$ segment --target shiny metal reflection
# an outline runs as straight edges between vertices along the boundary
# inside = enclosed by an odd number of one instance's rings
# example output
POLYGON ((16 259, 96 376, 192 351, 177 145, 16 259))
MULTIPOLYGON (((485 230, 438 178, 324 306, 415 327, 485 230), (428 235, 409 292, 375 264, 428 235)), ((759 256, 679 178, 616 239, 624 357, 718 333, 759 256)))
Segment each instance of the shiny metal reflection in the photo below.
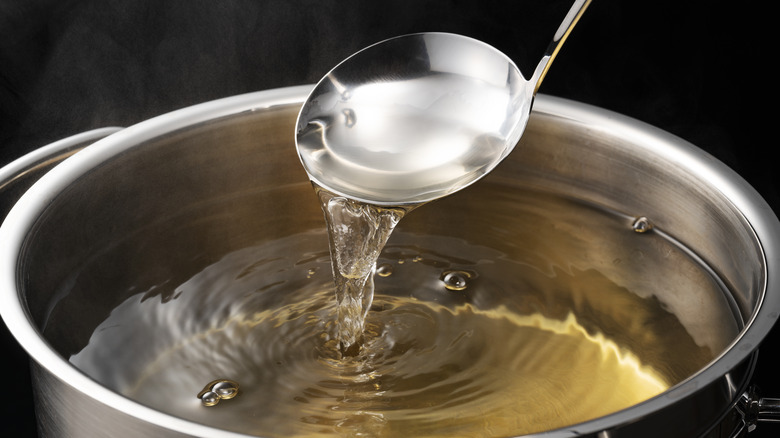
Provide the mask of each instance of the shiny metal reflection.
POLYGON ((591 1, 575 0, 530 79, 526 79, 512 60, 491 46, 468 37, 445 33, 421 33, 401 36, 382 41, 359 51, 336 66, 317 84, 302 106, 296 125, 296 143, 301 161, 312 181, 331 192, 364 202, 380 205, 403 205, 424 203, 461 190, 486 175, 513 150, 525 129, 536 92, 563 43, 591 1))
MULTIPOLYGON (((321 221, 306 175, 300 168, 289 134, 294 126, 295 115, 311 87, 300 87, 234 97, 171 113, 114 134, 63 162, 25 194, 0 228, 0 312, 13 333, 33 357, 41 436, 71 437, 94 436, 110 431, 116 436, 235 437, 239 435, 167 415, 112 392, 72 367, 52 345, 69 346, 69 333, 42 336, 50 307, 58 300, 57 289, 77 267, 92 256, 93 245, 144 227, 176 206, 176 212, 219 200, 225 221, 179 243, 217 257, 237 245, 312 226, 321 221), (237 196, 259 188, 268 187, 251 204, 236 202, 237 196), (300 189, 300 196, 269 197, 273 187, 300 189), (277 218, 267 214, 271 201, 282 213, 277 218)), ((716 272, 728 290, 743 324, 735 338, 727 339, 718 357, 686 380, 660 396, 626 410, 568 428, 542 433, 543 437, 652 436, 685 437, 701 435, 723 417, 749 382, 756 348, 780 315, 780 292, 777 269, 780 258, 780 223, 765 202, 743 179, 705 153, 678 138, 638 122, 598 108, 540 95, 522 143, 524 154, 513 154, 490 175, 500 182, 556 193, 578 201, 625 213, 625 238, 650 238, 662 230, 689 247, 716 272), (655 232, 639 236, 630 229, 637 212, 652 218, 655 232), (643 191, 639 197, 634 188, 641 184, 643 191)), ((683 323, 702 345, 712 342, 724 316, 707 296, 668 293, 663 284, 686 275, 653 275, 652 265, 637 262, 635 272, 621 272, 614 256, 623 247, 590 238, 577 254, 581 262, 600 268, 612 279, 658 300, 683 323)), ((419 226, 443 227, 460 232, 482 200, 464 191, 457 202, 458 216, 431 207, 429 221, 420 217, 419 226)), ((70 332, 92 324, 95 313, 82 311, 74 313, 70 332)), ((89 301, 90 306, 109 308, 124 297, 102 294, 89 301)), ((132 273, 128 263, 115 274, 132 273)), ((594 237, 599 231, 586 229, 594 237)))

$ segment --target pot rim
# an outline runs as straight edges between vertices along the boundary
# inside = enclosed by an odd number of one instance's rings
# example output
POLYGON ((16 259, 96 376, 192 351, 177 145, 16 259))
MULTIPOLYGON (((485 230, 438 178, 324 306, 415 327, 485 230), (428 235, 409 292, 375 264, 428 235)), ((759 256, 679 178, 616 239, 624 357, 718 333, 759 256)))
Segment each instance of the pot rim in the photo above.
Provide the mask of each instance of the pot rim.
MULTIPOLYGON (((104 387, 85 375, 54 351, 31 323, 20 292, 17 288, 17 268, 21 263, 18 256, 30 229, 47 206, 62 190, 92 168, 122 152, 163 134, 219 118, 246 112, 302 103, 314 85, 301 85, 243 94, 204 103, 167 113, 118 131, 69 157, 34 184, 13 207, 0 228, 0 306, 0 314, 19 343, 40 366, 80 392, 118 411, 163 428, 200 437, 248 437, 243 434, 226 431, 184 420, 145 406, 104 387)), ((769 332, 780 314, 780 281, 776 272, 769 272, 767 266, 780 266, 780 223, 769 205, 742 177, 706 152, 678 137, 640 121, 608 110, 561 98, 538 94, 532 111, 567 119, 632 138, 638 147, 646 148, 696 175, 721 192, 743 216, 750 226, 764 258, 762 291, 755 310, 738 336, 723 353, 695 375, 657 396, 630 408, 572 426, 532 435, 542 437, 570 437, 607 430, 621 424, 633 422, 689 396, 720 378, 746 360, 769 332)), ((27 155, 39 153, 40 149, 27 155)))

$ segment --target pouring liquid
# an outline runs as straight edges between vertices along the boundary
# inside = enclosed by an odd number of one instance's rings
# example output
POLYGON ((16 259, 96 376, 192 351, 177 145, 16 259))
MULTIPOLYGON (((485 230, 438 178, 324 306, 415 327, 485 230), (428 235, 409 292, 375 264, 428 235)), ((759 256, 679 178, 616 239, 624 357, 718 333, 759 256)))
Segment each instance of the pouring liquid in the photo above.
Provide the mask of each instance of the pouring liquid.
POLYGON ((328 233, 337 308, 337 332, 336 337, 342 353, 347 356, 355 356, 363 340, 364 322, 373 300, 374 290, 374 276, 377 259, 396 225, 410 208, 389 208, 374 206, 336 195, 314 184, 325 217, 328 233))

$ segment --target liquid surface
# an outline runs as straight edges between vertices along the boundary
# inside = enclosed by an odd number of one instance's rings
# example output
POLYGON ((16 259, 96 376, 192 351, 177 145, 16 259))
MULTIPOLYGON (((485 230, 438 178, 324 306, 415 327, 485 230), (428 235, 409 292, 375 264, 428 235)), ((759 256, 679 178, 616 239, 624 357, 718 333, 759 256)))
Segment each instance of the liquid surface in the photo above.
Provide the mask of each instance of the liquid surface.
MULTIPOLYGON (((335 308, 328 253, 321 251, 322 232, 300 234, 229 254, 179 286, 173 298, 163 303, 158 295, 141 293, 128 298, 96 329, 87 346, 70 361, 108 387, 159 410, 224 429, 265 436, 508 436, 550 429, 597 417, 629 406, 662 392, 670 384, 662 374, 640 362, 636 355, 602 335, 585 328, 571 312, 558 319, 535 312, 517 312, 512 304, 480 306, 486 288, 511 287, 514 280, 510 275, 502 281, 480 281, 483 264, 510 273, 518 267, 487 248, 473 247, 453 238, 399 234, 380 259, 375 278, 377 292, 365 326, 368 337, 357 357, 341 357, 334 333, 335 308), (215 379, 229 379, 241 386, 238 395, 206 409, 196 395, 215 379), (465 258, 447 257, 432 249, 446 247, 467 251, 465 258), (311 242, 304 254, 287 254, 285 248, 300 247, 302 242, 311 242)), ((594 281, 585 276, 568 281, 594 281)))
POLYGON ((295 223, 299 202, 311 207, 306 218, 319 216, 309 183, 278 188, 273 197, 289 208, 276 215, 254 194, 198 207, 118 239, 87 260, 62 283, 41 329, 55 350, 104 386, 163 412, 219 428, 262 436, 506 436, 564 427, 628 407, 694 375, 728 347, 741 329, 721 285, 701 263, 655 226, 636 227, 637 216, 627 216, 549 194, 509 185, 494 178, 405 216, 381 253, 373 276, 375 296, 365 323, 367 341, 356 357, 343 357, 337 339, 336 306, 327 237, 321 219, 295 223), (235 382, 239 392, 231 398, 221 398, 213 384, 217 381, 235 382), (197 395, 210 388, 218 402, 208 408, 197 395), (220 252, 213 245, 237 236, 235 246, 220 252), (254 205, 237 218, 235 206, 254 205), (261 235, 247 240, 246 229, 261 235))

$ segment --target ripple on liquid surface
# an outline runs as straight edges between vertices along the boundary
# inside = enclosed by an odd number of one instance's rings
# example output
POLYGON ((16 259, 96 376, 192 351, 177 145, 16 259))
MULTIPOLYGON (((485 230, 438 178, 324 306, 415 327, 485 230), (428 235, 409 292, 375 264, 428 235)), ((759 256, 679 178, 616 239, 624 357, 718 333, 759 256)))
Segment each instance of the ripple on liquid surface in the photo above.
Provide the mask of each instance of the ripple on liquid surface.
POLYGON ((70 360, 102 384, 161 411, 224 429, 263 436, 500 436, 524 434, 561 427, 614 412, 660 393, 669 386, 664 376, 641 363, 637 356, 602 335, 584 327, 573 313, 554 319, 536 312, 517 313, 502 305, 479 306, 475 297, 501 285, 474 282, 461 290, 450 290, 441 282, 442 273, 463 264, 393 246, 380 261, 388 275, 376 275, 377 292, 366 322, 367 340, 358 356, 342 358, 335 343, 333 322, 335 311, 327 251, 320 251, 317 233, 303 233, 229 254, 176 288, 175 299, 165 302, 139 294, 127 299, 96 329, 87 346, 70 360), (209 408, 203 407, 196 395, 205 384, 220 377, 240 383, 239 395, 209 408), (305 254, 285 254, 291 240, 314 242, 305 254), (404 273, 413 268, 428 280, 410 282, 404 273))

